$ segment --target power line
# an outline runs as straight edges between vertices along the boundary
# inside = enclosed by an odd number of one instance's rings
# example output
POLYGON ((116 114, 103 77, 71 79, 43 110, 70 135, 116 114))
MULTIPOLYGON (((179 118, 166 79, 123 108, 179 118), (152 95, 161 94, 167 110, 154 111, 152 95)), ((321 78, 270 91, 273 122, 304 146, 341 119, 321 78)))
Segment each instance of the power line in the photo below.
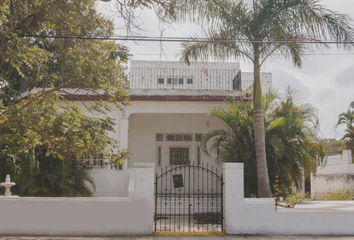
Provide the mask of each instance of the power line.
POLYGON ((99 37, 81 36, 83 35, 75 36, 62 36, 40 35, 18 35, 19 37, 28 38, 42 38, 65 39, 70 39, 93 40, 100 40, 123 41, 141 41, 164 42, 213 42, 232 43, 236 42, 251 43, 289 43, 312 44, 354 44, 354 41, 314 41, 303 39, 281 39, 259 40, 237 39, 218 39, 202 38, 194 39, 196 38, 176 37, 157 37, 135 36, 126 36, 106 37, 99 37))
MULTIPOLYGON (((326 56, 343 55, 354 55, 354 53, 307 53, 309 54, 304 54, 304 56, 326 56)), ((170 56, 174 56, 177 54, 158 54, 142 53, 138 53, 136 54, 132 52, 130 53, 136 56, 163 56, 165 55, 170 56)), ((290 55, 288 54, 273 54, 276 55, 290 55)))

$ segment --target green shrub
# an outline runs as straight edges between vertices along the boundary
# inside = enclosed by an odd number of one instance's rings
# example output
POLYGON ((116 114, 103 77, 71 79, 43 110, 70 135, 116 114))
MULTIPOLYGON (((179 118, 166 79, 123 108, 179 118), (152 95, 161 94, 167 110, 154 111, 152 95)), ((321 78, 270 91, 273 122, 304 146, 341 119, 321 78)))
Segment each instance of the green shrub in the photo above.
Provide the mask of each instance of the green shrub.
MULTIPOLYGON (((35 167, 31 167, 31 156, 33 156, 24 154, 17 157, 22 159, 17 171, 10 165, 8 163, 4 157, 0 157, 0 182, 4 181, 6 174, 10 174, 11 178, 11 181, 17 184, 11 188, 13 195, 26 196, 49 197, 90 197, 94 194, 88 186, 90 184, 95 191, 94 179, 92 179, 87 171, 81 170, 76 167, 76 162, 69 159, 60 159, 52 155, 46 156, 46 150, 43 148, 36 148, 35 155, 32 159, 35 163, 35 167)), ((4 188, 0 188, 0 195, 4 195, 4 188)))
POLYGON ((310 200, 308 195, 306 194, 292 194, 288 196, 287 196, 284 202, 287 203, 291 203, 298 204, 300 202, 304 201, 308 201, 310 200))

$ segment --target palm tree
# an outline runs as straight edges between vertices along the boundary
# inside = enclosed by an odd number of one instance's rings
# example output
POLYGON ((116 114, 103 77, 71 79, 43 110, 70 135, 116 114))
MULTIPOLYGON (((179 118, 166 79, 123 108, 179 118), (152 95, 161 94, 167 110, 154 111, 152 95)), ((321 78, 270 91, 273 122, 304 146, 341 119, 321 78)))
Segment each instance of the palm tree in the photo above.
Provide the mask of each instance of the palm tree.
POLYGON ((206 60, 210 58, 221 60, 241 57, 249 60, 253 63, 254 75, 254 86, 253 113, 254 120, 256 157, 259 195, 263 197, 270 197, 271 195, 266 158, 265 142, 260 74, 261 67, 266 60, 271 57, 277 59, 283 58, 291 60, 295 66, 301 67, 304 54, 312 49, 327 47, 324 41, 333 40, 338 42, 337 46, 347 49, 353 46, 344 42, 354 40, 354 30, 349 16, 331 11, 323 6, 316 0, 253 0, 253 2, 245 0, 236 0, 232 1, 223 1, 225 7, 221 14, 214 15, 215 21, 209 20, 209 22, 214 24, 203 30, 202 36, 195 36, 193 41, 181 44, 183 48, 181 60, 189 64, 191 60, 206 60))
MULTIPOLYGON (((345 144, 346 149, 351 149, 352 153, 352 158, 354 159, 354 114, 354 110, 348 109, 347 112, 344 112, 339 115, 339 120, 338 118, 337 126, 341 125, 342 124, 346 124, 347 128, 346 127, 345 133, 341 140, 343 140, 345 144)), ((350 106, 351 108, 353 104, 354 106, 354 102, 352 102, 350 106)))
MULTIPOLYGON (((266 95, 264 103, 265 117, 264 121, 265 131, 267 162, 273 190, 275 175, 280 173, 280 181, 283 192, 290 192, 293 185, 300 187, 302 173, 301 168, 303 168, 307 176, 316 171, 317 155, 321 156, 323 161, 323 146, 318 139, 317 134, 319 130, 317 110, 313 106, 297 102, 295 96, 295 91, 288 88, 286 95, 274 94, 270 93, 266 95)), ((219 162, 243 162, 245 171, 245 196, 250 196, 258 194, 257 185, 257 177, 256 154, 254 141, 253 114, 252 115, 253 107, 251 102, 235 102, 234 98, 229 98, 227 104, 226 108, 220 107, 216 107, 211 110, 207 120, 207 124, 213 118, 217 117, 223 122, 226 127, 225 129, 216 129, 204 135, 202 142, 202 148, 204 152, 210 156, 212 152, 216 153, 216 160, 219 162)))
POLYGON ((346 124, 347 126, 347 128, 353 128, 354 118, 354 111, 349 109, 348 108, 347 112, 344 112, 339 115, 339 120, 338 118, 337 126, 342 124, 346 124))
POLYGON ((352 102, 351 103, 349 107, 354 109, 354 101, 352 102))
POLYGON ((227 108, 219 107, 215 107, 211 110, 207 120, 208 125, 211 118, 215 118, 216 117, 220 119, 226 127, 225 129, 216 129, 208 133, 204 134, 201 144, 203 152, 210 156, 212 152, 216 152, 216 161, 220 163, 225 162, 240 162, 244 163, 244 169, 245 175, 244 182, 245 196, 249 196, 257 194, 257 187, 255 151, 253 128, 252 107, 252 103, 248 102, 236 103, 234 98, 230 97, 227 100, 227 108), (210 146, 207 144, 213 142, 210 146))

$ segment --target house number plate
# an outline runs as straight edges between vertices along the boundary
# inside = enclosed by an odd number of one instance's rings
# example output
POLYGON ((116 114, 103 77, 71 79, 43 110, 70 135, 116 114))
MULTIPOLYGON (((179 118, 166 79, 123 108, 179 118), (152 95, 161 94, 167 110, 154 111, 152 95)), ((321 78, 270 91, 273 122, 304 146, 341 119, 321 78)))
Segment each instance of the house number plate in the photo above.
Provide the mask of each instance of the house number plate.
POLYGON ((177 175, 173 175, 173 180, 174 188, 182 188, 183 186, 183 179, 182 174, 175 174, 177 175))

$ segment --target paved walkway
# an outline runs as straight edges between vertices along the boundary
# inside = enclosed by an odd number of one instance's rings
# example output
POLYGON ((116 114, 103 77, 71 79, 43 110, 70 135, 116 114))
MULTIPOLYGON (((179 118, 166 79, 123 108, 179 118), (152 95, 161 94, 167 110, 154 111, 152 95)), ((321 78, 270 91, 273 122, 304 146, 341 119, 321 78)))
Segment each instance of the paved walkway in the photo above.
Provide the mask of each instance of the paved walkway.
POLYGON ((252 240, 265 240, 280 239, 289 240, 293 239, 304 240, 328 240, 332 239, 341 240, 354 240, 354 236, 287 236, 279 235, 275 236, 269 235, 239 235, 217 236, 127 236, 105 237, 38 237, 32 236, 28 237, 10 236, 0 236, 0 240, 241 240, 245 239, 252 240))

